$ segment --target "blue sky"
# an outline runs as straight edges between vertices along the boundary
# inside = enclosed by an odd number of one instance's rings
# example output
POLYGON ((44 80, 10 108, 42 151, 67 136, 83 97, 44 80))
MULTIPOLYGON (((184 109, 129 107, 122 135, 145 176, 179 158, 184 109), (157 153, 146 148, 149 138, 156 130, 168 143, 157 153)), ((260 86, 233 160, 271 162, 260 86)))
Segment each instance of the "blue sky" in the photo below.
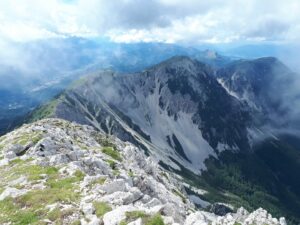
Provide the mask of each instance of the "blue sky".
POLYGON ((196 0, 81 0, 49 0, 45 1, 35 0, 0 0, 0 40, 20 42, 25 42, 39 39, 74 36, 79 37, 104 37, 117 42, 150 42, 157 41, 169 43, 186 43, 190 44, 209 43, 267 42, 284 43, 291 43, 300 41, 300 0, 212 0, 208 1, 196 0))

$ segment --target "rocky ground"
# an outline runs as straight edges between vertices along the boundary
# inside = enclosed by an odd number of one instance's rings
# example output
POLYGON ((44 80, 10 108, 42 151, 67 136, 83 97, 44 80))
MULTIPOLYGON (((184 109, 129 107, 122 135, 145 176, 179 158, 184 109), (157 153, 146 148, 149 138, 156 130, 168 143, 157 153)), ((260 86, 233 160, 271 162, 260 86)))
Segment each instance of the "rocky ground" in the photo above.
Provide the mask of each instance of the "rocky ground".
POLYGON ((151 225, 175 224, 192 225, 218 224, 239 225, 262 225, 271 224, 286 225, 285 218, 275 219, 266 210, 259 209, 251 213, 242 208, 238 209, 236 213, 228 213, 222 217, 206 211, 197 209, 189 199, 180 181, 172 174, 159 167, 157 162, 153 158, 149 157, 141 150, 132 145, 98 132, 88 126, 83 126, 57 119, 46 119, 22 127, 0 138, 0 224, 73 224, 138 225, 142 224, 151 225))

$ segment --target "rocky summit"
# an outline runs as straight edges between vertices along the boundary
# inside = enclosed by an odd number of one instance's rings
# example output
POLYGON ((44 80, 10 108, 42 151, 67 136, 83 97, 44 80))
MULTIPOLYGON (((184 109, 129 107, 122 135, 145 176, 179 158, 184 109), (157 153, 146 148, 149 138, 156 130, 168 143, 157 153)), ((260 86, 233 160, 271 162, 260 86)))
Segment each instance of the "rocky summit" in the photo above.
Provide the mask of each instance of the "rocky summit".
MULTIPOLYGON (((265 210, 260 208, 251 213, 243 208, 236 209, 224 204, 212 205, 198 198, 198 202, 201 201, 202 208, 196 206, 192 198, 186 193, 183 181, 176 175, 161 168, 155 159, 150 156, 140 148, 111 136, 86 125, 80 125, 59 119, 44 119, 31 124, 27 124, 0 138, 0 224, 72 224, 137 225, 143 224, 152 225, 174 224, 191 225, 220 224, 236 225, 240 224, 271 225, 285 225, 286 221, 283 217, 279 219, 273 217, 265 210)), ((204 190, 193 190, 198 193, 204 190)))

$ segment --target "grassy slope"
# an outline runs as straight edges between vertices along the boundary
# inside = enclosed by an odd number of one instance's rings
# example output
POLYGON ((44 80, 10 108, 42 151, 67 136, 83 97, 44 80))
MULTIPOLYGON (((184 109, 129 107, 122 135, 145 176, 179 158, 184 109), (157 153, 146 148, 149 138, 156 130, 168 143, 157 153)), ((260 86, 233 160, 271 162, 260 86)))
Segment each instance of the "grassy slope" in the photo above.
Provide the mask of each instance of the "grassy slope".
POLYGON ((28 123, 34 122, 45 118, 49 118, 55 115, 55 113, 57 105, 65 100, 65 94, 66 92, 75 88, 85 83, 88 79, 88 77, 92 77, 96 74, 91 74, 81 77, 80 79, 76 80, 70 84, 68 88, 63 92, 54 97, 52 100, 44 104, 43 104, 36 108, 34 110, 24 117, 20 123, 21 124, 25 122, 28 123))
MULTIPOLYGON (((0 201, 0 224, 9 223, 20 225, 33 224, 42 224, 41 220, 46 218, 57 224, 61 224, 63 216, 71 215, 76 212, 77 214, 79 210, 75 207, 78 202, 80 195, 77 190, 79 189, 78 182, 83 180, 84 175, 81 171, 77 171, 72 177, 63 177, 58 173, 59 168, 53 167, 44 167, 36 165, 30 163, 31 160, 24 161, 17 159, 10 163, 10 167, 0 167, 0 173, 2 174, 2 178, 0 182, 0 194, 4 189, 1 192, 1 187, 4 187, 9 182, 13 181, 21 176, 25 176, 30 183, 40 183, 46 175, 45 189, 30 190, 24 195, 14 198, 9 197, 0 201), (60 203, 73 205, 68 211, 62 211, 61 209, 57 208, 50 212, 46 206, 55 203, 60 203)), ((14 187, 21 190, 23 186, 18 185, 14 187)))
POLYGON ((54 115, 56 108, 60 100, 58 99, 54 99, 46 104, 39 107, 33 111, 32 112, 29 116, 27 121, 25 122, 29 122, 29 123, 37 121, 44 118, 48 118, 54 115))

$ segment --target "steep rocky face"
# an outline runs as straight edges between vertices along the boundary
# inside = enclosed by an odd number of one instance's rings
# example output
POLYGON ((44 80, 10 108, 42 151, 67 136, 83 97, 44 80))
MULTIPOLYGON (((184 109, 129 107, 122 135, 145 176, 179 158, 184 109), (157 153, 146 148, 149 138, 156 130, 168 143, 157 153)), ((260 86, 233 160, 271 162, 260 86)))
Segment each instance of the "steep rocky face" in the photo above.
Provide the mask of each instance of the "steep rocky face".
MULTIPOLYGON (((229 224, 286 225, 285 218, 275 219, 267 211, 260 208, 251 213, 242 208, 238 209, 236 213, 226 211, 222 217, 206 211, 197 210, 193 202, 201 202, 203 206, 209 204, 194 196, 187 195, 180 177, 160 168, 154 158, 146 156, 142 151, 132 144, 123 142, 116 138, 108 137, 105 133, 99 132, 88 126, 83 126, 58 119, 45 119, 32 124, 26 125, 0 138, 0 224, 74 224, 107 225, 128 224, 183 225, 210 224, 223 225, 229 224)), ((217 212, 224 212, 225 204, 212 207, 217 212)), ((194 188, 195 192, 203 192, 194 188)))
MULTIPOLYGON (((176 162, 198 173, 204 168, 204 160, 211 155, 215 156, 223 150, 238 150, 247 151, 249 148, 247 128, 251 123, 247 105, 228 94, 213 76, 214 72, 210 67, 197 61, 184 57, 175 57, 143 72, 132 74, 118 74, 111 72, 104 72, 93 75, 68 90, 55 101, 55 105, 51 110, 51 116, 93 126, 97 129, 116 136, 122 139, 144 147, 173 168, 178 168, 176 162)), ((45 111, 45 107, 36 112, 33 116, 45 111)))
POLYGON ((260 118, 262 123, 272 123, 272 125, 282 126, 286 126, 290 119, 293 106, 297 101, 299 104, 299 93, 293 93, 293 85, 295 85, 295 74, 291 72, 288 68, 277 59, 270 57, 262 58, 254 60, 242 60, 234 62, 217 71, 216 76, 218 80, 228 92, 231 95, 241 100, 246 101, 255 113, 257 118, 260 118))

